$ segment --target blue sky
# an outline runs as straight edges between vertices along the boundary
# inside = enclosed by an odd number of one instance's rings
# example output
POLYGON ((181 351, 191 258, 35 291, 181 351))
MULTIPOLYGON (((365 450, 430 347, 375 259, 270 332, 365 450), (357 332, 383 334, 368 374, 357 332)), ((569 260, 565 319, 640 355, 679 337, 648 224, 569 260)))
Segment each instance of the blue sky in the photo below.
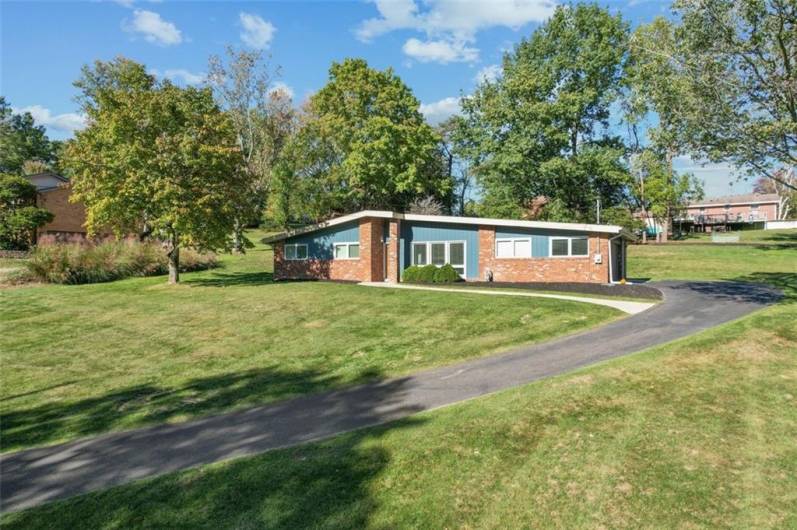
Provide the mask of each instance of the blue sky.
MULTIPOLYGON (((76 92, 72 86, 83 64, 123 55, 145 64, 152 72, 183 84, 200 82, 207 69, 208 55, 222 53, 226 44, 266 50, 281 70, 280 81, 299 103, 325 83, 330 63, 349 57, 363 57, 375 68, 392 67, 416 94, 428 119, 434 122, 456 111, 458 96, 471 92, 480 76, 496 74, 503 52, 533 31, 551 12, 553 2, 546 0, 414 0, 282 2, 216 2, 119 0, 71 2, 0 2, 0 90, 14 108, 29 110, 54 138, 68 138, 83 123, 73 100, 76 92)), ((701 166, 684 157, 677 163, 706 181, 707 196, 749 191, 749 183, 735 183, 726 165, 701 166)), ((669 3, 656 0, 611 0, 600 3, 623 14, 634 26, 669 13, 669 3)))

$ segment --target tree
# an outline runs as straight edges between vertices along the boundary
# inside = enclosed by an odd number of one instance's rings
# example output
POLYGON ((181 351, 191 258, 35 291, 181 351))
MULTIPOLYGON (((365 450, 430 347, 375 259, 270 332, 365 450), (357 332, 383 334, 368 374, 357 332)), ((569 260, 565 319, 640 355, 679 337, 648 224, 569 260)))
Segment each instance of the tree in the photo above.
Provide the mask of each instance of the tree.
MULTIPOLYGON (((797 3, 792 0, 675 0, 674 12, 682 22, 676 29, 676 40, 679 44, 676 52, 660 50, 677 69, 687 100, 693 102, 680 117, 687 142, 694 152, 712 161, 728 161, 752 175, 778 179, 776 172, 779 168, 797 166, 797 3)), ((787 188, 793 185, 781 181, 787 188)))
POLYGON ((635 154, 632 160, 632 171, 637 177, 632 188, 632 192, 639 208, 645 216, 654 219, 657 225, 662 227, 662 233, 656 235, 665 241, 665 233, 669 228, 674 213, 680 210, 690 202, 702 198, 703 193, 701 183, 688 173, 678 174, 672 170, 672 162, 653 149, 645 149, 635 154))
POLYGON ((754 184, 753 189, 754 193, 767 194, 777 194, 779 201, 778 211, 780 220, 788 219, 797 201, 797 174, 793 168, 776 170, 774 174, 777 178, 773 179, 764 177, 759 178, 754 184))
POLYGON ((35 206, 37 191, 35 185, 23 177, 16 175, 0 174, 0 248, 6 250, 27 250, 33 243, 36 230, 53 219, 52 213, 46 210, 35 206))
POLYGON ((153 234, 163 241, 169 260, 169 283, 179 282, 179 250, 185 246, 205 250, 229 249, 240 196, 248 192, 247 181, 238 170, 239 151, 230 119, 215 105, 210 89, 179 88, 167 81, 156 83, 141 64, 122 58, 109 62, 96 62, 93 68, 84 67, 82 76, 75 84, 81 91, 81 102, 89 124, 66 148, 65 163, 72 173, 73 199, 85 203, 87 211, 87 227, 90 233, 111 230, 120 235, 139 229, 145 223, 153 234))
POLYGON ((56 144, 50 141, 47 136, 44 127, 36 125, 33 116, 27 112, 19 114, 14 114, 4 97, 0 96, 0 172, 18 174, 23 174, 23 165, 27 162, 37 162, 51 168, 55 166, 57 162, 56 144))
POLYGON ((447 173, 453 184, 452 211, 455 207, 459 215, 464 215, 467 198, 474 186, 472 173, 468 164, 466 155, 467 147, 464 137, 459 135, 459 130, 462 126, 462 118, 458 116, 453 116, 438 125, 437 132, 441 139, 441 151, 447 173))
POLYGON ((362 59, 347 59, 330 67, 329 82, 310 99, 297 140, 297 170, 315 183, 316 193, 309 198, 316 216, 322 217, 369 208, 379 208, 403 211, 414 198, 431 195, 441 199, 450 195, 451 181, 440 169, 437 147, 439 139, 419 111, 419 103, 410 90, 392 70, 379 71, 371 68, 362 59))
POLYGON ((278 71, 273 71, 261 51, 237 51, 231 47, 227 47, 227 65, 217 56, 211 56, 209 63, 208 85, 212 88, 222 109, 229 114, 234 128, 241 156, 240 169, 249 181, 249 192, 242 197, 234 230, 234 251, 243 252, 248 243, 242 231, 249 221, 259 218, 266 204, 275 167, 284 146, 294 129, 295 115, 289 95, 284 90, 274 89, 272 82, 278 71))
POLYGON ((462 133, 464 143, 470 145, 470 164, 484 193, 482 207, 484 214, 496 216, 520 217, 529 201, 538 196, 551 198, 549 206, 564 205, 570 220, 592 220, 596 198, 608 207, 623 202, 629 175, 624 162, 625 148, 620 139, 608 133, 611 104, 617 99, 626 53, 628 26, 622 19, 595 5, 578 5, 558 8, 547 22, 504 57, 502 78, 482 84, 473 95, 462 99, 465 123, 462 133))

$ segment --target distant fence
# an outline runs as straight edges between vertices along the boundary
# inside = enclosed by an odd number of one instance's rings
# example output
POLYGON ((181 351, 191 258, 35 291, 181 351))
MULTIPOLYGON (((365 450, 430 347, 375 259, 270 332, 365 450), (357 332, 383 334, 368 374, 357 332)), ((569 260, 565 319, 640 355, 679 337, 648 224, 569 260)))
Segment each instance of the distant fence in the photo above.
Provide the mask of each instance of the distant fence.
POLYGON ((766 230, 781 229, 797 229, 797 220, 780 220, 776 221, 767 221, 765 228, 766 230))
POLYGON ((724 234, 716 232, 713 232, 711 238, 712 243, 739 243, 740 239, 739 235, 732 235, 724 234))

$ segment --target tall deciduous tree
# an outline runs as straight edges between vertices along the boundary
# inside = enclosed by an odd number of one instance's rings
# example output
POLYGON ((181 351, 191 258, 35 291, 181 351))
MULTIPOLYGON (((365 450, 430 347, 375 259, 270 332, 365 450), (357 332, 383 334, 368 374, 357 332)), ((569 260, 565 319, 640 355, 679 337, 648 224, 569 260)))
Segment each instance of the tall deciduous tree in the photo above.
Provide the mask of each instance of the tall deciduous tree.
POLYGON ((485 214, 519 217, 530 200, 539 196, 550 197, 550 205, 564 205, 570 218, 593 219, 595 199, 601 199, 605 207, 622 202, 629 175, 623 161, 624 147, 621 141, 608 132, 611 104, 616 100, 626 54, 628 26, 622 19, 595 5, 578 4, 570 7, 559 7, 547 22, 504 57, 502 77, 495 81, 483 83, 472 96, 462 99, 466 126, 463 131, 467 143, 471 144, 471 165, 484 192, 483 210, 485 214))
POLYGON ((753 189, 754 193, 769 194, 777 194, 779 202, 778 207, 778 213, 779 219, 790 219, 797 206, 797 172, 792 168, 787 169, 779 169, 774 172, 775 179, 764 177, 759 178, 754 184, 753 189))
POLYGON ((184 245, 204 250, 229 249, 240 195, 247 192, 247 181, 238 170, 239 151, 230 119, 216 106, 209 89, 179 88, 166 81, 157 84, 141 64, 120 58, 110 62, 96 62, 93 68, 86 67, 76 85, 81 91, 80 101, 88 118, 88 125, 66 149, 66 164, 72 172, 73 196, 87 206, 87 229, 92 233, 109 230, 122 234, 139 229, 145 222, 153 234, 162 240, 169 258, 169 283, 179 282, 179 251, 184 245))
POLYGON ((266 204, 278 159, 294 128, 295 117, 290 96, 285 90, 274 87, 273 81, 279 69, 272 69, 261 51, 236 50, 228 46, 226 62, 217 56, 210 56, 208 82, 223 110, 229 114, 234 128, 241 156, 241 170, 248 179, 250 190, 242 199, 234 231, 234 250, 242 253, 248 242, 242 231, 248 222, 260 216, 266 204))
POLYGON ((419 103, 410 90, 392 70, 379 71, 368 67, 364 60, 348 59, 331 65, 328 83, 311 98, 306 108, 306 115, 297 140, 297 170, 314 182, 316 193, 310 198, 315 215, 320 217, 367 208, 404 210, 414 198, 430 195, 441 198, 449 196, 451 181, 442 170, 438 153, 438 137, 419 112, 419 103))
POLYGON ((797 3, 792 0, 675 0, 674 5, 675 13, 682 22, 675 33, 678 44, 677 53, 661 50, 678 69, 686 88, 687 98, 697 104, 682 115, 687 140, 694 151, 712 161, 729 161, 752 175, 778 179, 776 172, 780 167, 797 167, 797 3))
POLYGON ((57 144, 49 140, 43 126, 36 125, 33 116, 29 113, 14 113, 4 97, 0 96, 0 172, 19 174, 23 174, 23 165, 27 162, 36 162, 48 168, 54 167, 57 162, 57 144))
POLYGON ((53 219, 52 213, 35 205, 37 191, 35 185, 25 178, 20 176, 0 173, 0 249, 9 250, 27 250, 33 242, 36 230, 53 219))

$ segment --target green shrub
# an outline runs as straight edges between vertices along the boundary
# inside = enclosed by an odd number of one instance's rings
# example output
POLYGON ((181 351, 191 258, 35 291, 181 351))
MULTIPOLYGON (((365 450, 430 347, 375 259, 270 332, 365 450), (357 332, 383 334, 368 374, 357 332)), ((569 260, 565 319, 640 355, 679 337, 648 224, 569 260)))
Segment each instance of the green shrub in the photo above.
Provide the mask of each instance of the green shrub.
POLYGON ((406 268, 403 272, 402 277, 402 281, 407 282, 417 282, 420 271, 420 267, 415 265, 406 268))
POLYGON ((452 265, 446 264, 441 267, 437 268, 434 275, 434 283, 449 283, 461 281, 461 279, 459 275, 452 265))
POLYGON ((420 267, 417 281, 423 283, 433 283, 437 269, 435 265, 430 264, 420 267))
MULTIPOLYGON (((106 282, 128 277, 160 275, 168 273, 168 260, 164 251, 158 243, 151 242, 127 241, 97 243, 39 245, 26 263, 29 279, 43 282, 65 284, 80 284, 106 282)), ((215 254, 209 253, 199 253, 191 249, 180 249, 180 271, 185 272, 208 269, 218 266, 215 254)))

